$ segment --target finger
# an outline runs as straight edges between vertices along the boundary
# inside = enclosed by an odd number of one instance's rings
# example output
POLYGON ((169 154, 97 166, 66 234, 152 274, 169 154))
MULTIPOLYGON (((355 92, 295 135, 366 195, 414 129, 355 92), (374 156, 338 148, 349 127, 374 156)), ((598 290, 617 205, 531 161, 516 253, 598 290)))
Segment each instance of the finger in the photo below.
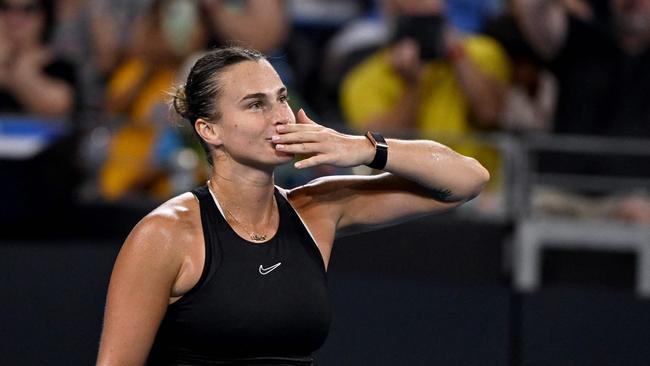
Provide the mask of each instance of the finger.
POLYGON ((298 131, 296 132, 290 132, 272 136, 272 142, 278 144, 276 143, 285 144, 305 142, 316 142, 321 140, 318 131, 298 131))
POLYGON ((302 107, 298 112, 297 117, 297 123, 302 124, 315 124, 316 126, 316 123, 308 117, 307 116, 302 107))
POLYGON ((312 167, 324 164, 327 162, 323 156, 324 155, 316 155, 306 159, 304 159, 294 163, 294 167, 298 169, 303 169, 312 167))
POLYGON ((281 124, 275 127, 277 132, 286 133, 304 131, 317 131, 322 129, 323 127, 319 125, 315 124, 281 124))
POLYGON ((290 153, 299 154, 313 153, 320 152, 320 143, 306 142, 299 142, 301 143, 283 144, 276 144, 275 148, 279 151, 290 153))

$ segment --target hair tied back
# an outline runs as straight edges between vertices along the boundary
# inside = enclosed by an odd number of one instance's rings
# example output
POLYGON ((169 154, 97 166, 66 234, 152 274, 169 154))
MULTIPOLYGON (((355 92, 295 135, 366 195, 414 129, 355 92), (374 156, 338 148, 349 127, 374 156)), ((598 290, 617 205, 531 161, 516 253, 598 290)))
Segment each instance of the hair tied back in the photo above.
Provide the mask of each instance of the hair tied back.
POLYGON ((175 88, 173 95, 173 100, 172 102, 175 112, 183 118, 189 119, 189 114, 187 101, 186 88, 185 83, 175 88))

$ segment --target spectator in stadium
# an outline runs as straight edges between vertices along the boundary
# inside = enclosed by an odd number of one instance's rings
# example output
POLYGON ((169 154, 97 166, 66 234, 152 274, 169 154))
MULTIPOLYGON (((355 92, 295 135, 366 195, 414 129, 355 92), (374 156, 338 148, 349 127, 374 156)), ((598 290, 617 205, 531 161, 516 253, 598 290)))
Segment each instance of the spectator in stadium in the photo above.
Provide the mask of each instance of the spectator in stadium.
POLYGON ((18 113, 31 114, 51 118, 70 118, 74 111, 76 94, 75 89, 75 68, 73 64, 55 56, 48 44, 55 21, 53 3, 48 0, 1 0, 0 5, 0 111, 4 113, 18 113))
POLYGON ((460 152, 476 157, 495 177, 487 193, 496 192, 499 185, 499 157, 495 149, 473 142, 453 140, 479 132, 492 131, 498 128, 507 85, 510 77, 510 67, 507 55, 496 40, 485 36, 462 34, 445 20, 445 1, 389 0, 385 11, 396 25, 387 45, 363 60, 344 77, 341 86, 341 107, 344 116, 352 128, 359 131, 370 129, 401 135, 418 135, 440 139, 460 152))
POLYGON ((611 16, 608 22, 596 21, 588 4, 583 1, 527 0, 514 0, 515 13, 522 30, 533 47, 548 62, 559 81, 559 93, 555 130, 560 133, 588 134, 597 135, 650 137, 650 94, 646 92, 650 87, 650 0, 611 0, 611 16))
POLYGON ((184 147, 183 137, 170 121, 165 93, 176 79, 177 71, 188 56, 204 48, 206 38, 204 12, 199 3, 183 0, 154 0, 136 20, 132 43, 128 57, 119 65, 109 79, 107 91, 107 110, 125 119, 112 136, 108 150, 108 156, 101 169, 99 180, 100 190, 103 197, 111 201, 136 195, 149 197, 156 201, 169 197, 174 191, 171 178, 174 155, 184 147))
POLYGON ((501 15, 489 21, 484 32, 498 41, 504 48, 509 56, 512 69, 511 83, 507 88, 504 105, 501 113, 499 125, 505 131, 520 133, 527 133, 550 132, 552 128, 558 90, 557 81, 555 77, 525 39, 510 12, 506 12, 501 15))
POLYGON ((509 74, 508 58, 495 40, 481 36, 461 36, 444 21, 444 0, 423 2, 410 0, 393 0, 388 2, 388 11, 398 23, 397 30, 393 36, 394 43, 370 56, 348 74, 342 85, 342 107, 345 115, 353 127, 385 130, 416 129, 423 133, 464 133, 476 129, 496 127, 509 74), (428 39, 418 39, 418 34, 427 33, 433 35, 428 39))
MULTIPOLYGON (((610 0, 609 17, 603 19, 602 12, 582 0, 514 0, 513 5, 518 23, 530 43, 548 64, 558 79, 559 91, 554 131, 562 134, 595 135, 608 137, 641 138, 650 138, 650 94, 646 93, 650 86, 650 0, 610 0)), ((590 210, 589 216, 595 212, 629 221, 650 223, 650 200, 647 193, 648 187, 639 187, 638 191, 615 192, 611 195, 583 195, 590 192, 560 192, 560 199, 538 199, 542 205, 551 206, 554 211, 572 211, 570 207, 553 203, 566 202, 571 206, 601 207, 597 210, 590 210)), ((572 173, 607 175, 622 175, 647 176, 647 171, 638 167, 647 165, 648 158, 618 157, 614 154, 585 157, 573 164, 562 161, 561 168, 572 173)))

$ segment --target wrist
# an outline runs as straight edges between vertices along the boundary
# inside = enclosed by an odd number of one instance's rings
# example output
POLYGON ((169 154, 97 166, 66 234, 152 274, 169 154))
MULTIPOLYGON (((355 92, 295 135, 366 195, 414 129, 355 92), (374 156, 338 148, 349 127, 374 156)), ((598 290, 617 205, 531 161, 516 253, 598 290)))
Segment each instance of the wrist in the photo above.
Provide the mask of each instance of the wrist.
POLYGON ((358 151, 361 151, 362 157, 361 155, 360 161, 361 161, 359 165, 366 165, 370 164, 373 160, 375 156, 376 151, 375 147, 369 139, 364 135, 362 136, 358 136, 359 144, 363 147, 358 151))

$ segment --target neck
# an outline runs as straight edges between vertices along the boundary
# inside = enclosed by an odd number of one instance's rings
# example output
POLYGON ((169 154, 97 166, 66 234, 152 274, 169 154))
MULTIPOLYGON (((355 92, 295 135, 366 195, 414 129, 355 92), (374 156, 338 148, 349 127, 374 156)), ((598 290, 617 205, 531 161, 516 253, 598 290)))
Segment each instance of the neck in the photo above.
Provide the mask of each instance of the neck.
POLYGON ((267 172, 248 169, 245 171, 222 165, 213 167, 210 177, 210 186, 222 205, 226 207, 236 215, 238 220, 244 220, 247 222, 269 222, 268 218, 272 215, 274 206, 274 182, 273 172, 267 172))

